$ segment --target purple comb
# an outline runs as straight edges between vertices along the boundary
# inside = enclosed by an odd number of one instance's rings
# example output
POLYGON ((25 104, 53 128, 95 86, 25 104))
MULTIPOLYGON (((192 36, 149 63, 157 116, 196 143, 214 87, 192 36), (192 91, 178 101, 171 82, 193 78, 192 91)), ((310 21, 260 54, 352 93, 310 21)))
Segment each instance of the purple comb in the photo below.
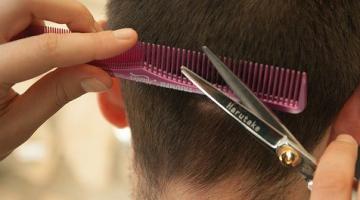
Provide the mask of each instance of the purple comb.
MULTIPOLYGON (((172 89, 194 93, 202 93, 192 83, 181 74, 180 67, 185 66, 201 76, 229 95, 234 97, 233 93, 226 85, 207 58, 204 53, 177 48, 143 42, 139 42, 136 46, 123 54, 104 60, 98 60, 90 63, 100 67, 115 77, 172 89)), ((300 113, 305 109, 307 102, 307 76, 305 72, 293 70, 241 60, 233 60, 222 56, 222 60, 266 105, 273 109, 293 114, 300 113)), ((49 27, 32 27, 30 31, 32 34, 51 33, 70 33, 70 31, 65 29, 49 27)))

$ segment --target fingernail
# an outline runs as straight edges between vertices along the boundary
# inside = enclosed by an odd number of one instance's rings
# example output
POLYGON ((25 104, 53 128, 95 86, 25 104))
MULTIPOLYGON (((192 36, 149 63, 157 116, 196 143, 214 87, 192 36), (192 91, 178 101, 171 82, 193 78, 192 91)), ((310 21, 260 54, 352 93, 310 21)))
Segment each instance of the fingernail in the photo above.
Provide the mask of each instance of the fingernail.
POLYGON ((338 141, 346 142, 348 143, 357 144, 357 142, 351 135, 343 134, 341 135, 340 135, 335 139, 338 141))
POLYGON ((87 92, 99 92, 108 90, 111 88, 109 88, 103 83, 95 78, 90 78, 88 79, 84 79, 81 83, 82 88, 87 92))
POLYGON ((125 29, 120 29, 113 32, 114 35, 117 39, 122 40, 127 40, 131 38, 132 38, 132 37, 134 34, 134 30, 130 28, 123 28, 125 29))

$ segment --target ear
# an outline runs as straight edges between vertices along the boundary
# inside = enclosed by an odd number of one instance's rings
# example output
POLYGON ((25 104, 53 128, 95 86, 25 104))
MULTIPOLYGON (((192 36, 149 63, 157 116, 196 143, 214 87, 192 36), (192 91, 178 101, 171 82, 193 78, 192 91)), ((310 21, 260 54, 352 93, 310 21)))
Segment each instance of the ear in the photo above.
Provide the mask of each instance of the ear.
POLYGON ((332 128, 330 137, 330 141, 334 140, 338 135, 343 134, 348 134, 352 135, 357 141, 359 145, 360 143, 360 86, 359 86, 352 95, 347 101, 339 113, 336 119, 332 125, 332 128))
POLYGON ((122 95, 120 86, 120 82, 117 78, 113 78, 113 85, 112 89, 106 92, 99 94, 98 98, 99 102, 100 109, 102 113, 107 120, 114 125, 119 128, 124 128, 128 126, 128 123, 126 117, 126 113, 122 95))

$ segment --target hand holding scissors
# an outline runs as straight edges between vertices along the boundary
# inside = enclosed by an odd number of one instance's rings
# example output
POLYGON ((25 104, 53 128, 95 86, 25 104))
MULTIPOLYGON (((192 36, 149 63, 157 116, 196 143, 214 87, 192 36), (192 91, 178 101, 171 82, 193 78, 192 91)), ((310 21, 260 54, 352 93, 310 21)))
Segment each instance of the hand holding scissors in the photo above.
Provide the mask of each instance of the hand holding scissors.
POLYGON ((319 168, 315 174, 317 163, 315 159, 280 121, 225 64, 210 50, 206 47, 202 47, 204 52, 225 82, 233 91, 238 100, 233 100, 217 89, 211 84, 184 66, 181 69, 183 74, 210 99, 225 112, 240 124, 244 128, 275 154, 283 165, 297 169, 307 183, 308 188, 314 191, 311 197, 312 200, 326 199, 343 200, 355 199, 353 191, 353 187, 355 170, 355 165, 357 157, 357 144, 355 140, 347 136, 341 136, 328 147, 320 163, 319 168))

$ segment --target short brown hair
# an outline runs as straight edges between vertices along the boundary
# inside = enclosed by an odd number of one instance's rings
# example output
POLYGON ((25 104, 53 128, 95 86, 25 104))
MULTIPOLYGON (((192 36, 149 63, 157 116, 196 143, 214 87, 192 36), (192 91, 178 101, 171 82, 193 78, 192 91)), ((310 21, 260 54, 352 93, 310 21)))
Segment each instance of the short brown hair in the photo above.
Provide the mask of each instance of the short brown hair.
MULTIPOLYGON (((202 45, 206 45, 221 55, 275 65, 299 69, 307 72, 309 80, 308 105, 305 111, 298 115, 276 113, 307 149, 312 150, 324 135, 325 130, 330 124, 344 103, 356 87, 360 77, 360 12, 360 1, 282 0, 273 1, 267 0, 151 0, 111 0, 108 7, 111 28, 133 27, 139 32, 140 40, 183 48, 198 50, 202 45)), ((128 115, 132 131, 136 166, 142 173, 141 187, 145 193, 140 198, 157 199, 166 183, 177 178, 185 179, 199 187, 207 187, 227 178, 241 173, 248 175, 250 184, 246 190, 250 199, 281 199, 281 195, 263 188, 286 187, 287 182, 281 181, 291 173, 281 167, 274 156, 243 129, 208 100, 202 96, 127 81, 123 81, 122 86, 125 96, 128 115), (264 180, 266 187, 259 184, 256 180, 264 180), (258 195, 261 189, 265 195, 258 195)))

